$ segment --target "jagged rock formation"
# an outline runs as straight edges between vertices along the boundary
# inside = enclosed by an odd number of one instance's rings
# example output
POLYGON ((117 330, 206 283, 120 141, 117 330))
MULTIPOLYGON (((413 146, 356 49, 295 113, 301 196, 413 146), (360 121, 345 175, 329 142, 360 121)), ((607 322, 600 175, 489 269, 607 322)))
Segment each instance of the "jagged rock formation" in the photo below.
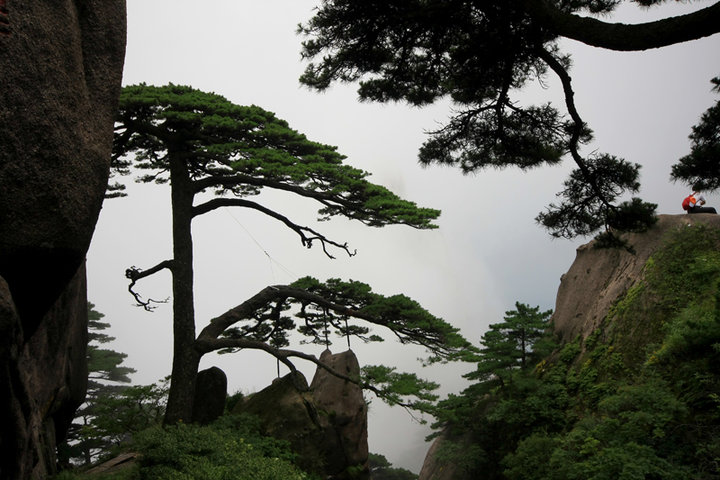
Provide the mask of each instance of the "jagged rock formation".
POLYGON ((0 479, 46 478, 54 469, 55 438, 62 437, 76 407, 83 399, 86 381, 85 358, 87 312, 83 261, 97 220, 107 182, 115 112, 120 85, 125 43, 125 2, 62 0, 50 2, 35 0, 2 1, 0 37, 0 167, 0 276, 2 280, 0 318, 0 469, 0 479))
MULTIPOLYGON (((298 463, 304 470, 321 474, 331 478, 348 478, 348 467, 365 469, 368 457, 367 434, 367 408, 360 388, 353 384, 333 376, 321 368, 317 370, 310 388, 301 372, 291 373, 274 381, 271 385, 241 402, 233 408, 233 413, 253 413, 261 418, 264 434, 288 441, 298 456, 298 463)), ((327 349, 321 356, 321 360, 345 375, 359 375, 359 364, 352 350, 334 356, 327 349)))
MULTIPOLYGON (((335 439, 333 443, 340 446, 342 455, 334 454, 328 457, 328 471, 339 472, 348 466, 365 465, 368 458, 367 427, 367 407, 362 394, 362 390, 358 385, 339 379, 323 369, 318 369, 315 374, 310 387, 317 409, 328 414, 320 417, 320 425, 326 431, 333 434, 335 439)), ((320 357, 320 361, 328 365, 334 370, 349 377, 359 377, 360 369, 357 358, 351 350, 338 354, 333 355, 329 350, 325 350, 320 357)))

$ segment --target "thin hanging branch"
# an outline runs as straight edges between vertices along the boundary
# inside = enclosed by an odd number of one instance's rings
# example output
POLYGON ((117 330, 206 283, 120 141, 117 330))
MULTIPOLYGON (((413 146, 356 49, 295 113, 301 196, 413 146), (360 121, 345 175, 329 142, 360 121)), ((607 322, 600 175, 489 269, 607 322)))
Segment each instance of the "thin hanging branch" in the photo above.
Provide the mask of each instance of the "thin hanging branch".
POLYGON ((134 291, 134 287, 137 281, 143 278, 147 277, 164 269, 172 270, 173 262, 172 260, 166 260, 147 270, 143 270, 133 266, 125 270, 125 276, 131 281, 128 287, 128 291, 134 298, 137 305, 143 307, 144 310, 149 311, 153 311, 155 307, 154 304, 160 304, 167 303, 170 299, 160 300, 156 300, 149 298, 147 300, 143 300, 140 294, 134 291))

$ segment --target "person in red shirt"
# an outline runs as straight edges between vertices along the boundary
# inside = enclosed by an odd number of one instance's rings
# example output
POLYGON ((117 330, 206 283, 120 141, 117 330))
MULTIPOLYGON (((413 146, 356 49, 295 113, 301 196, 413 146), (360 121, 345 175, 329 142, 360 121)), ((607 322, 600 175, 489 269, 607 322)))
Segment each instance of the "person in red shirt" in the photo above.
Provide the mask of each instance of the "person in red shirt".
POLYGON ((717 214, 716 208, 712 207, 707 207, 703 206, 706 202, 704 196, 700 193, 694 190, 689 196, 684 199, 682 205, 683 209, 690 213, 708 213, 717 214))

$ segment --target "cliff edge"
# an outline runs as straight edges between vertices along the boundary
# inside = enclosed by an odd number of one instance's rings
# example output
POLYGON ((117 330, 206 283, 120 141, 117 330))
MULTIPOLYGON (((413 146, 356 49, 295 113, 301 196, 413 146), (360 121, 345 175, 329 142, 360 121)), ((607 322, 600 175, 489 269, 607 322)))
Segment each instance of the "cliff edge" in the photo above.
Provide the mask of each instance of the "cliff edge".
POLYGON ((500 385, 476 383, 446 405, 452 411, 426 457, 418 480, 469 480, 479 478, 537 479, 620 478, 718 478, 717 458, 720 453, 720 411, 717 407, 720 390, 720 218, 718 214, 660 215, 656 226, 643 233, 623 236, 633 250, 597 248, 594 240, 578 248, 576 259, 561 280, 553 316, 555 334, 561 340, 552 354, 525 370, 516 369, 512 380, 500 385))
POLYGON ((706 214, 682 214, 678 215, 660 215, 657 224, 648 231, 643 233, 630 234, 623 236, 634 249, 634 253, 619 249, 603 249, 595 248, 595 240, 578 247, 576 258, 567 273, 562 276, 556 299, 555 311, 553 315, 554 328, 563 341, 571 341, 580 334, 584 339, 598 327, 613 305, 641 278, 643 270, 649 258, 660 246, 664 236, 673 229, 684 228, 700 223, 720 228, 720 215, 706 214))

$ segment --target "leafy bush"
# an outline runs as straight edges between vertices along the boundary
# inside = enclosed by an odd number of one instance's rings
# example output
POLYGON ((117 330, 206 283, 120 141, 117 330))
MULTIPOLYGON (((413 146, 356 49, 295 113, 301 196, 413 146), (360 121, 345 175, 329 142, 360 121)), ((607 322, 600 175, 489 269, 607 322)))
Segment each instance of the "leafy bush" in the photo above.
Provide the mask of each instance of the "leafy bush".
POLYGON ((293 457, 285 443, 272 439, 259 436, 254 429, 255 424, 251 416, 225 417, 217 423, 210 426, 202 426, 182 424, 164 428, 157 427, 146 430, 136 436, 135 446, 142 454, 140 461, 140 478, 158 480, 195 479, 199 478, 211 480, 302 480, 310 478, 307 474, 301 471, 291 463, 293 457))
POLYGON ((167 427, 156 425, 137 433, 129 447, 139 453, 137 466, 115 473, 89 475, 66 471, 57 476, 56 480, 192 480, 196 479, 211 480, 313 480, 312 476, 298 469, 293 463, 295 456, 286 442, 260 435, 259 418, 247 414, 223 416, 211 425, 203 426, 183 424, 167 427))

